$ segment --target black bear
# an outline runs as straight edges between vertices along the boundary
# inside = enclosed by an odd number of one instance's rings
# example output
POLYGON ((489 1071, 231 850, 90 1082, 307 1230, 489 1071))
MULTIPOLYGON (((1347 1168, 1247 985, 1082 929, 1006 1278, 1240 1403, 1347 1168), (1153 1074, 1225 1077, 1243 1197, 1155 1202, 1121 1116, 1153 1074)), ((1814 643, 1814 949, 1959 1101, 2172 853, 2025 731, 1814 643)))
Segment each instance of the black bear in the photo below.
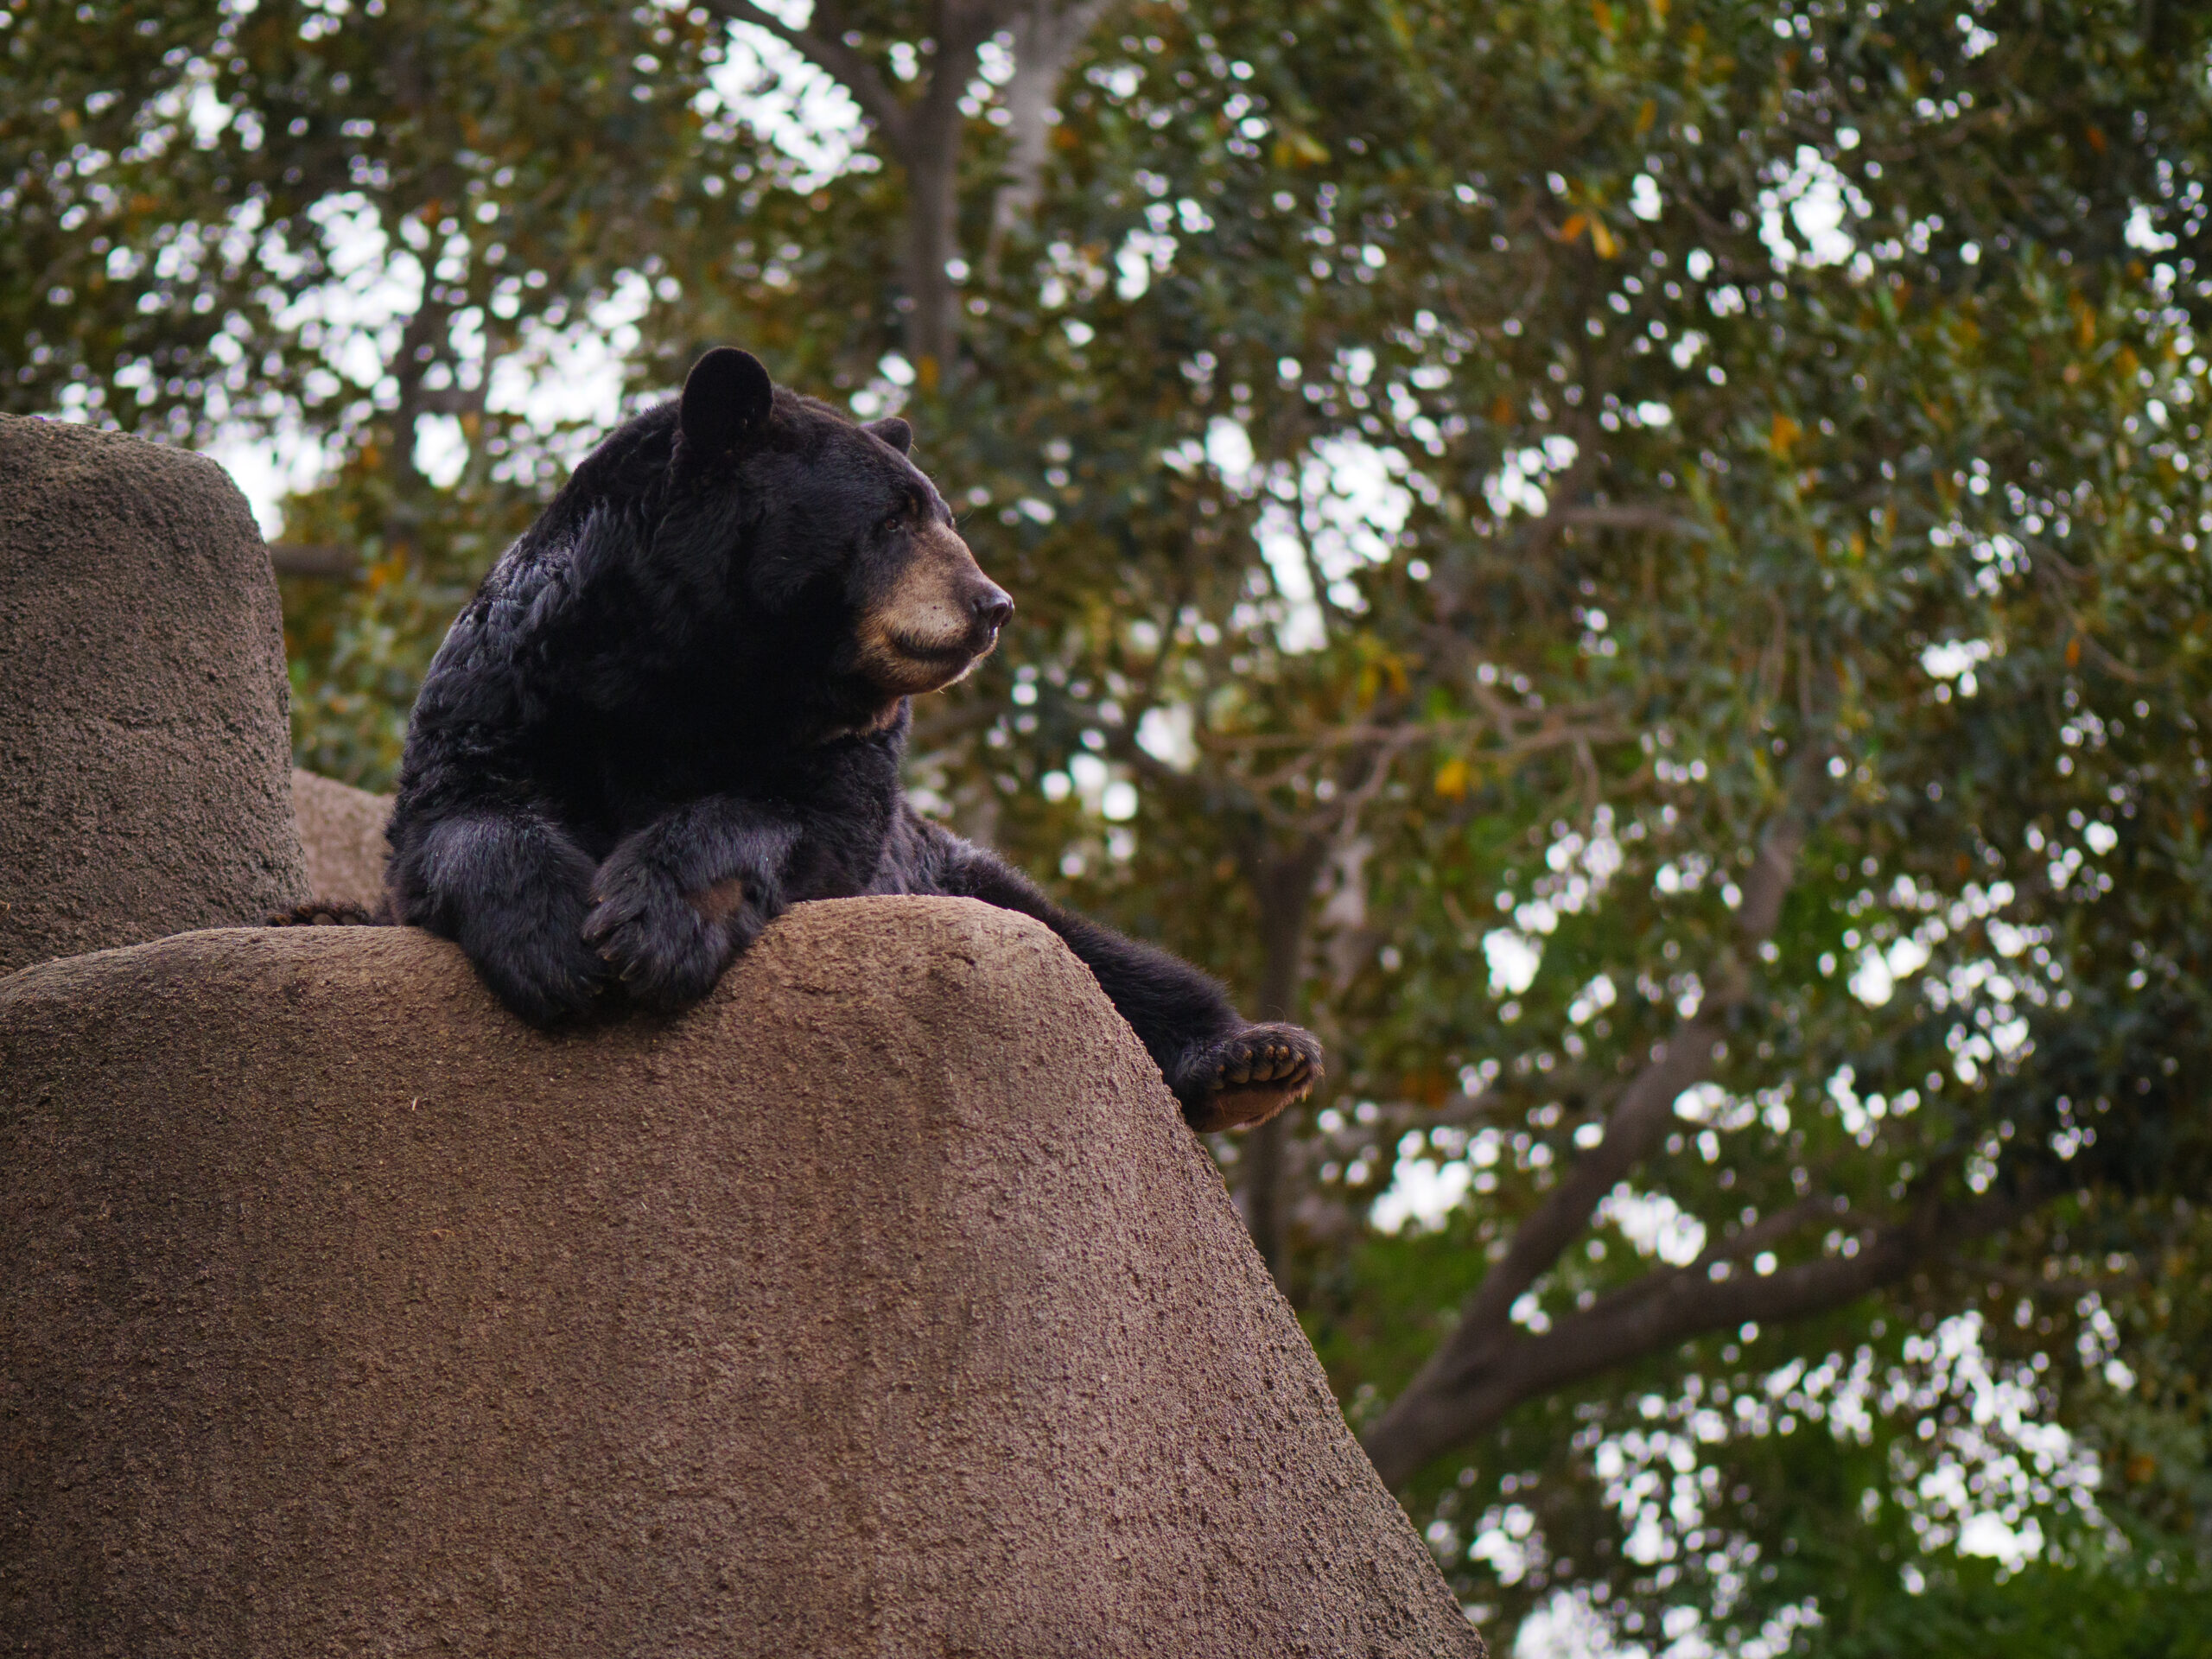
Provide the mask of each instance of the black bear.
POLYGON ((793 902, 882 893, 969 896, 1038 918, 1071 945, 1145 1044, 1195 1128, 1258 1122, 1310 1090, 1321 1071, 1320 1046, 1300 1027, 1244 1022, 1217 982, 1177 958, 1056 907, 1021 874, 912 811, 899 783, 912 697, 957 682, 993 648, 1014 602, 979 569, 943 498, 910 459, 911 429, 897 418, 862 425, 772 382, 751 354, 719 347, 695 364, 679 398, 632 418, 599 445, 489 575, 436 653, 410 720, 390 836, 389 900, 396 918, 456 941, 509 1009, 547 1027, 632 1003, 668 1012, 698 1001, 768 921, 793 902))

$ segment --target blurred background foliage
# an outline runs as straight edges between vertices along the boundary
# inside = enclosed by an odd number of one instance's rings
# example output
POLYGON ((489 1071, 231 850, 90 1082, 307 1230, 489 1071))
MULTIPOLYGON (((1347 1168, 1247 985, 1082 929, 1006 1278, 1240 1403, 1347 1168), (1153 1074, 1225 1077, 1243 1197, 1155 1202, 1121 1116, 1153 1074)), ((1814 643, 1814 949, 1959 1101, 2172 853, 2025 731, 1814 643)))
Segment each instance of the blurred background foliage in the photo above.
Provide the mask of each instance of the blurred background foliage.
POLYGON ((1495 1645, 1537 1652, 2177 1655, 2212 1652, 2212 1255, 2205 729, 2212 673, 2203 422, 2212 18, 2156 0, 1958 0, 1936 4, 1155 0, 517 7, 500 0, 10 0, 0 47, 0 404, 213 448, 282 512, 281 542, 338 551, 350 577, 283 579, 301 763, 374 789, 390 783, 414 685, 458 603, 615 410, 666 395, 702 346, 744 343, 785 380, 870 416, 897 410, 1019 615, 983 671, 917 712, 918 796, 1086 908, 1213 967, 1253 1010, 1306 1020, 1331 1045, 1332 1077, 1308 1108, 1215 1151, 1367 1445, 1495 1645))

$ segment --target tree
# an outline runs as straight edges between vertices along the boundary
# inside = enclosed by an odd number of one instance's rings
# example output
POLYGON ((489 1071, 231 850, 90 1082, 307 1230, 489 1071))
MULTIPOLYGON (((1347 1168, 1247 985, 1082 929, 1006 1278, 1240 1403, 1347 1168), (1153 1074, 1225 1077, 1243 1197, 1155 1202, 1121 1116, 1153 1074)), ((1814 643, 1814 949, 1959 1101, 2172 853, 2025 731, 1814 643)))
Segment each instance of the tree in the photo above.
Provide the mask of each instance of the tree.
MULTIPOLYGON (((2197 39, 2146 40, 2101 12, 1997 31, 1932 15, 1792 28, 1500 10, 1477 52, 1389 99, 1403 53, 1325 10, 1230 32, 1148 12, 1069 101, 1074 156, 1136 153, 1068 180, 1067 229, 1046 253, 1039 299, 1084 286, 1083 343, 1034 416, 987 424, 1046 437, 1012 487, 1052 512, 1005 556, 1059 626, 1020 642, 1014 681, 965 781, 997 780, 997 831, 1084 873, 1094 904, 1134 892, 1158 925, 1210 870, 1243 874, 1233 915, 1304 976, 1315 913, 1344 894, 1324 1007, 1376 1121, 1325 1109, 1312 1162, 1370 1198, 1390 1177, 1389 1141, 1418 1124, 1441 1164, 1488 1149, 1516 1167, 1469 1243, 1496 1256, 1437 1356, 1369 1433, 1395 1479, 1540 1400, 1555 1417, 1581 1385, 1633 1368, 1707 1363, 1745 1326, 1813 1321, 1889 1288, 1926 1319, 2077 1183, 2139 1185, 2144 1146, 2196 1167, 2180 1069, 2204 1026, 2181 967, 2199 951, 2195 523, 2199 482, 2152 429, 2196 397, 2191 255, 2146 270, 2129 243, 2196 238, 2197 39), (1351 435, 1425 450, 1398 528, 1414 544, 1320 572, 1336 492, 1305 463, 1351 435), (1110 824, 1039 805, 1032 781, 1085 792, 1008 756, 1019 740, 1047 760, 1092 752, 1138 785, 1130 877, 1113 871, 1110 824), (1264 91, 1282 135, 1264 156, 1188 143, 1194 83, 1219 105, 1264 91), (1645 1268, 1620 1239, 1620 1211, 1664 1203, 1715 1219, 1688 1260, 1645 1268), (1469 953, 1529 956, 1551 926, 1529 1001, 1470 986, 1469 953), (1206 549, 1278 550, 1259 603, 1206 549), (1203 761, 1185 772, 1139 736, 1181 717, 1203 761), (1113 573, 1103 615, 1060 594, 1052 571, 1113 573), (1169 456, 1166 514, 1128 486, 1147 450, 1169 456), (1202 247, 1139 280, 1134 260, 1170 233, 1202 247), (1156 424, 1143 397, 1173 367, 1188 390, 1156 424), (1298 606, 1319 614, 1323 649, 1286 648, 1298 606), (1518 927, 1483 929, 1503 865, 1518 927), (1056 458, 1096 457, 1103 503, 1056 458), (2106 859, 2126 911, 2078 875, 2106 859), (1268 524, 1278 485, 1304 523, 1268 524)), ((1058 347, 1020 294, 988 296, 992 395, 1016 405, 1020 346, 1058 347)), ((1248 1211, 1268 1240, 1274 1180, 1246 1175, 1248 1211)), ((1306 1298, 1322 1332, 1351 1295, 1306 1298)))
POLYGON ((962 324, 958 274, 968 269, 960 228, 962 165, 977 99, 970 90, 986 43, 1000 43, 1007 85, 1003 105, 1010 143, 1005 174, 993 200, 992 245, 1013 232, 1038 200, 1053 99, 1068 62, 1107 9, 1105 0, 950 0, 861 21, 839 6, 817 3, 805 25, 795 25, 749 0, 711 0, 713 15, 763 29, 793 47, 836 80, 867 114, 875 142, 903 171, 906 189, 898 265, 906 350, 925 391, 934 388, 942 372, 957 372, 962 324), (917 83, 911 98, 895 89, 899 79, 917 83), (893 78, 882 72, 887 54, 893 78))
MULTIPOLYGON (((547 327, 638 276, 634 390, 671 386, 703 343, 751 344, 791 383, 910 416, 982 558, 1022 604, 1000 657, 917 726, 918 790, 1084 905, 1225 972, 1260 1013, 1317 1023, 1335 1053, 1334 1094, 1271 1132, 1216 1148, 1376 1458, 1499 1634, 1564 1588, 1629 1637, 1688 1612, 1749 1631, 1820 1605, 1895 1611, 1904 1565, 1943 1594, 1968 1511, 1907 1494, 1999 1466, 1969 1408, 1999 1384, 2076 1431, 2076 1448, 2001 1504, 2069 1550, 2099 1449, 2127 1492, 2107 1339, 2205 1169, 2203 435, 2204 33, 2190 15, 2103 3, 1775 9, 1486 5, 970 7, 647 12, 561 24, 456 8, 518 88, 605 65, 604 105, 514 106, 520 158, 599 118, 600 140, 497 207, 543 237, 547 327), (810 168, 738 123, 714 82, 739 42, 774 38, 839 79, 865 117, 852 166, 810 168)), ((200 406, 188 373, 146 405, 107 393, 139 353, 214 353, 198 321, 245 292, 251 378, 348 456, 330 487, 294 502, 292 534, 369 547, 375 587, 291 600, 311 754, 374 778, 450 593, 488 557, 559 449, 516 421, 474 435, 452 486, 394 483, 445 382, 314 403, 320 347, 286 318, 326 273, 244 261, 165 281, 160 328, 136 297, 86 309, 11 397, 150 423, 200 406)), ((157 203, 102 232, 137 248, 245 214, 216 179, 285 176, 289 115, 168 168, 157 203)), ((7 135, 16 190, 48 193, 39 271, 8 277, 16 318, 77 317, 34 290, 110 257, 73 223, 59 105, 7 135)), ((190 77, 130 51, 84 67, 66 108, 154 123, 190 77)), ((375 74, 394 49, 372 14, 279 24, 375 74)), ((457 137, 426 127, 323 164, 426 177, 457 137)), ((2183 1430, 2172 1497, 2143 1536, 2187 1537, 2201 1510, 2183 1430)), ((482 306, 474 238, 453 318, 482 306)), ((395 251, 426 195, 383 207, 395 251)), ((213 10, 178 35, 214 64, 213 10)))

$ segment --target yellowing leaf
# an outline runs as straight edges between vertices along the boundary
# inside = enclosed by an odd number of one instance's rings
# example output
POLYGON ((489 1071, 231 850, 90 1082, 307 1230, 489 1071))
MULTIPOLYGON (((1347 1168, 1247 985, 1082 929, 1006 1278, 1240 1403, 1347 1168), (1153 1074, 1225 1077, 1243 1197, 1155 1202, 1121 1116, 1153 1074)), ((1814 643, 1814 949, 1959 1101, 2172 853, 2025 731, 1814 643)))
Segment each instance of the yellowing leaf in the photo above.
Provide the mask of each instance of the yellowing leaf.
POLYGON ((1451 1094, 1453 1079, 1440 1070, 1408 1073, 1402 1081, 1402 1092, 1405 1097, 1416 1100, 1432 1108, 1440 1107, 1451 1094))
POLYGON ((1276 164, 1282 167, 1318 165, 1330 160, 1330 152, 1307 132, 1290 130, 1281 134, 1274 147, 1274 155, 1276 164))
POLYGON ((1495 398, 1490 412, 1493 423, 1501 426, 1511 424, 1515 421, 1516 412, 1514 404, 1502 392, 1495 398))
POLYGON ((1586 215, 1580 212, 1571 215, 1562 225, 1560 231, 1560 238, 1563 241, 1571 243, 1579 238, 1590 222, 1586 215))
POLYGON ((1592 245, 1600 257, 1608 259, 1617 257, 1619 251, 1619 245, 1602 219, 1593 216, 1590 222, 1592 245))
MULTIPOLYGON (((1647 97, 1640 106, 1634 127, 1635 135, 1640 137, 1650 130, 1656 119, 1656 100, 1647 97)), ((1659 11, 1663 18, 1663 5, 1659 11)))
POLYGON ((1452 799, 1463 798, 1467 791, 1470 781, 1470 768, 1464 760, 1455 757, 1443 763, 1435 775, 1434 788, 1438 795, 1452 799))
POLYGON ((1769 441, 1770 453, 1777 459, 1786 459, 1791 448, 1804 430, 1799 423, 1786 414, 1777 411, 1772 417, 1769 441))
POLYGON ((1611 7, 1604 0, 1592 0, 1592 15, 1601 33, 1610 39, 1613 35, 1615 26, 1611 7))

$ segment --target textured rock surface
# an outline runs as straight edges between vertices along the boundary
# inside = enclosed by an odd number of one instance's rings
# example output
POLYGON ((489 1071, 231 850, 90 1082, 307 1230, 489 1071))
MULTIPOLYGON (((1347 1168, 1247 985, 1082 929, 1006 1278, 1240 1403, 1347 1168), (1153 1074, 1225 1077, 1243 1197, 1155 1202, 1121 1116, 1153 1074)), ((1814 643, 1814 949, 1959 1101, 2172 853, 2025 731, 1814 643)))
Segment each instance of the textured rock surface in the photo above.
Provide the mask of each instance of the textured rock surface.
POLYGON ((308 896, 289 800, 287 691, 277 597, 264 548, 244 498, 214 462, 182 451, 70 424, 0 415, 0 969, 193 929, 251 922, 308 896))
POLYGON ((804 906, 779 922, 696 1011, 565 1039, 533 1033, 498 1009, 455 950, 407 929, 219 931, 41 966, 0 982, 0 1628, 33 1653, 232 1658, 423 1650, 544 1659, 608 1656, 1472 1656, 1482 1652, 1415 1535, 1344 1427, 1317 1363, 1147 1057, 1078 963, 1039 926, 966 900, 891 899, 804 906))
POLYGON ((390 851, 385 831, 391 809, 391 797, 373 794, 297 768, 291 772, 291 794, 313 898, 350 902, 374 909, 382 898, 385 865, 390 851))

